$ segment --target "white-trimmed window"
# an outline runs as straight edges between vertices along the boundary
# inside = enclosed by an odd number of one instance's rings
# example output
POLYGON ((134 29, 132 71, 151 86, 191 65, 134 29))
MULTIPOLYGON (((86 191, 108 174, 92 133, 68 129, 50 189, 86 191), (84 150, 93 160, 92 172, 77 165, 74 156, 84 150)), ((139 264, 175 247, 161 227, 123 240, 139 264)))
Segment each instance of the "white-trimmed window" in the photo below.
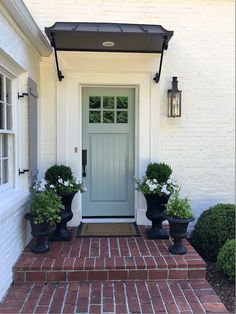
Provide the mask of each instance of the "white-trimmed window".
POLYGON ((13 170, 13 140, 14 136, 13 127, 13 115, 12 92, 12 82, 11 78, 7 76, 4 72, 0 71, 0 191, 13 185, 13 180, 12 176, 13 170))

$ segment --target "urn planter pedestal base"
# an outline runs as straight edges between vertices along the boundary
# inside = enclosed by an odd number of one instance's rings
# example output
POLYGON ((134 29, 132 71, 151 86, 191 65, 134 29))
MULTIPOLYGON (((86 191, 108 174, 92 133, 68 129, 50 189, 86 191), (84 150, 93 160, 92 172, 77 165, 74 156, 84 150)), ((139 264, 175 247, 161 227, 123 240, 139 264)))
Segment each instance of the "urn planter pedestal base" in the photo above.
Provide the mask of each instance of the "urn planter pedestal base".
POLYGON ((182 240, 186 238, 187 234, 187 230, 189 222, 193 221, 194 219, 193 217, 186 219, 177 218, 168 216, 166 216, 166 219, 168 219, 170 228, 169 234, 173 239, 173 245, 169 246, 169 250, 172 254, 183 255, 187 253, 187 249, 182 245, 182 240))
POLYGON ((71 206, 73 198, 76 193, 77 192, 71 192, 73 193, 63 194, 58 196, 61 196, 61 202, 64 206, 64 210, 61 211, 61 221, 58 223, 56 223, 56 227, 54 231, 51 234, 48 240, 52 242, 57 241, 70 241, 72 237, 72 230, 67 229, 67 222, 71 220, 73 216, 73 213, 71 209, 71 206))
POLYGON ((147 206, 146 217, 150 220, 152 221, 152 227, 146 230, 147 235, 149 239, 169 239, 169 237, 168 232, 164 229, 162 227, 162 222, 167 219, 163 218, 163 214, 166 209, 166 205, 168 201, 169 197, 170 196, 160 196, 156 194, 144 194, 144 196, 146 200, 147 206))
POLYGON ((25 219, 30 221, 31 227, 31 233, 32 235, 35 239, 35 244, 31 249, 32 252, 38 254, 44 253, 48 251, 49 251, 49 247, 47 239, 50 229, 50 224, 49 222, 45 222, 36 224, 34 222, 34 217, 32 214, 28 213, 27 212, 24 216, 25 219))
POLYGON ((168 232, 164 229, 162 228, 162 224, 161 226, 157 226, 153 224, 152 223, 152 227, 146 230, 146 233, 149 239, 169 239, 169 237, 168 232))

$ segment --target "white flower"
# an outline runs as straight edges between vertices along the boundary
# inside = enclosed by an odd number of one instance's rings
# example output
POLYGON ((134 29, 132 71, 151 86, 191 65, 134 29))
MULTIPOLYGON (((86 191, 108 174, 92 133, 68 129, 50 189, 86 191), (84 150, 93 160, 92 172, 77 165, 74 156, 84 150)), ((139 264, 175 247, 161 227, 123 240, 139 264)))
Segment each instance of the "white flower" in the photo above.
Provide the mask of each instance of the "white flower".
POLYGON ((87 189, 87 188, 83 188, 83 189, 86 193, 87 189))
POLYGON ((169 194, 169 190, 168 192, 167 187, 168 186, 164 185, 161 190, 161 192, 168 194, 169 194))
POLYGON ((168 184, 171 184, 172 182, 171 178, 170 180, 169 178, 167 181, 168 184))
POLYGON ((51 188, 55 188, 56 187, 52 184, 51 183, 49 187, 51 188))
POLYGON ((63 183, 63 181, 61 178, 59 179, 58 180, 59 183, 63 183))
POLYGON ((65 181, 64 184, 64 186, 69 186, 69 185, 68 181, 65 181))
POLYGON ((156 189, 157 187, 157 185, 155 184, 153 184, 153 188, 156 189))
POLYGON ((71 187, 73 187, 73 184, 70 184, 71 187))
POLYGON ((146 181, 147 186, 148 185, 151 183, 149 179, 146 181))
POLYGON ((157 180, 155 179, 152 180, 154 181, 152 182, 157 183, 157 180))

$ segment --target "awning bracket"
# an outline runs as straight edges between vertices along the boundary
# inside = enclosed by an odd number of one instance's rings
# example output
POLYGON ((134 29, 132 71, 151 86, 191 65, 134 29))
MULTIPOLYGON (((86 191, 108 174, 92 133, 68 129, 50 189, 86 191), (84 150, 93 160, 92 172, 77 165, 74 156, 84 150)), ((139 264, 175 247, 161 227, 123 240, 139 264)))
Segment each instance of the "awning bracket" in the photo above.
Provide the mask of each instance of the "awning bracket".
POLYGON ((156 73, 154 78, 152 79, 157 83, 158 83, 160 79, 161 74, 162 66, 164 51, 165 50, 167 50, 168 46, 168 41, 167 37, 165 37, 163 43, 162 48, 160 61, 159 68, 158 72, 156 73))
POLYGON ((55 57, 56 66, 57 70, 57 73, 59 81, 63 81, 61 80, 65 77, 64 76, 59 68, 59 64, 58 60, 57 51, 55 39, 55 35, 52 31, 51 36, 51 45, 54 49, 55 57))

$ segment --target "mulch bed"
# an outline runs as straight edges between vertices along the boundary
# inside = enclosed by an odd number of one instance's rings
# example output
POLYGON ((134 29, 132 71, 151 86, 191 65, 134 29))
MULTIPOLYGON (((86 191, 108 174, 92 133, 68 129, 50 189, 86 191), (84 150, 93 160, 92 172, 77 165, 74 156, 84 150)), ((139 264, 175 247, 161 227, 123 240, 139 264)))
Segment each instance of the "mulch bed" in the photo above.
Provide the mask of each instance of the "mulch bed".
POLYGON ((219 272, 216 266, 216 263, 208 262, 210 261, 205 261, 207 264, 207 273, 206 278, 222 301, 227 309, 230 313, 236 313, 235 298, 235 284, 234 282, 230 282, 224 275, 219 272))

